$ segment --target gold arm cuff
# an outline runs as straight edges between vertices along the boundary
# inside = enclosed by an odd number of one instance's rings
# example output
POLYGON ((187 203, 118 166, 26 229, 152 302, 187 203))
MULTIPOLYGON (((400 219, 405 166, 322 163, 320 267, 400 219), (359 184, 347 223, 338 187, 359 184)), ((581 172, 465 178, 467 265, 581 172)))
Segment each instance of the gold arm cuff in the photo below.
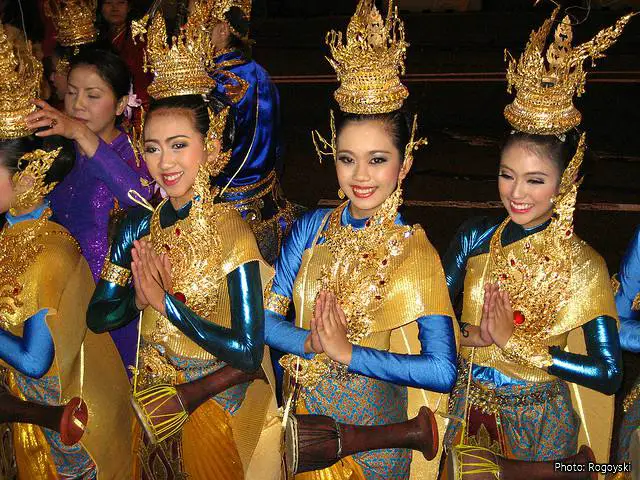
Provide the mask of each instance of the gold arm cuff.
POLYGON ((101 279, 114 283, 120 286, 125 287, 128 285, 131 274, 130 270, 120 266, 113 263, 107 258, 103 266, 100 276, 101 279))
POLYGON ((274 312, 281 315, 286 316, 288 311, 291 300, 287 297, 283 295, 278 294, 270 290, 265 292, 265 296, 264 300, 265 308, 274 312))
POLYGON ((631 309, 635 311, 640 311, 640 293, 638 293, 635 297, 632 303, 631 309))
POLYGON ((545 369, 553 364, 553 360, 551 355, 548 350, 548 347, 541 344, 531 339, 525 339, 515 331, 502 349, 505 357, 513 362, 523 364, 541 369, 545 369))

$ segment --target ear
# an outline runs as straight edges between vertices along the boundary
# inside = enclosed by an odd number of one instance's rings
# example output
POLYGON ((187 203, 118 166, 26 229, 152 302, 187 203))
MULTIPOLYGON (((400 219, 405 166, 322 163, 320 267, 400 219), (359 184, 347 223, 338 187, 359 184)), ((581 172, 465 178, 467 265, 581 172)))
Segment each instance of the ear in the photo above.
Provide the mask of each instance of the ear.
POLYGON ((14 190, 17 195, 21 194, 29 190, 33 187, 35 180, 31 175, 21 175, 18 180, 14 185, 14 190))
POLYGON ((125 110, 129 100, 129 96, 125 95, 118 100, 116 107, 116 116, 122 115, 123 114, 125 110))

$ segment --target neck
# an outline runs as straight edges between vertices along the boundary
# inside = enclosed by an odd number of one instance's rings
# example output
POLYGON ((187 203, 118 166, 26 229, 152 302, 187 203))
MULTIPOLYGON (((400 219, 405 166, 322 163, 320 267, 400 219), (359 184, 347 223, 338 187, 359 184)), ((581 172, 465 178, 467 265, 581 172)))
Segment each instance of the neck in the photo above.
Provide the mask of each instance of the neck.
POLYGON ((29 207, 23 208, 14 208, 13 211, 12 215, 18 217, 26 215, 32 213, 42 205, 42 202, 41 202, 37 204, 29 207))
POLYGON ((182 208, 192 199, 194 193, 192 188, 186 194, 179 197, 170 197, 169 200, 175 210, 178 210, 182 208))
POLYGON ((369 218, 373 216, 377 211, 380 207, 373 209, 364 210, 354 207, 353 202, 349 202, 349 212, 352 217, 359 220, 369 218))
POLYGON ((118 136, 120 134, 120 130, 116 127, 114 123, 104 129, 100 132, 95 132, 105 143, 109 144, 115 140, 118 136))
POLYGON ((124 24, 116 25, 110 25, 109 28, 109 34, 110 34, 112 38, 114 38, 124 31, 126 28, 126 23, 122 23, 124 24))

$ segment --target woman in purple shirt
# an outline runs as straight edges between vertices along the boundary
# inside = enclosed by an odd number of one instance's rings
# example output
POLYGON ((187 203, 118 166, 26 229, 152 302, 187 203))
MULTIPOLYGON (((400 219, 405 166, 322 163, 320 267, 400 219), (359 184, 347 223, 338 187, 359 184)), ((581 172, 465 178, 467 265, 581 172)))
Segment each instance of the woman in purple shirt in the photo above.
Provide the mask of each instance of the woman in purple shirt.
MULTIPOLYGON (((57 186, 49 196, 54 220, 68 229, 78 242, 97 282, 109 246, 108 233, 111 214, 114 207, 126 208, 134 205, 127 195, 133 189, 148 200, 153 190, 148 186, 151 179, 144 163, 136 160, 128 135, 119 128, 118 123, 127 106, 131 77, 126 64, 116 55, 106 50, 86 49, 73 57, 68 77, 68 88, 65 98, 65 113, 60 112, 41 100, 36 101, 39 110, 27 117, 28 127, 45 129, 35 134, 39 136, 61 135, 74 141, 76 148, 76 162, 70 173, 57 186)), ((114 340, 126 365, 130 365, 135 355, 136 330, 134 321, 133 326, 111 332, 114 340)))

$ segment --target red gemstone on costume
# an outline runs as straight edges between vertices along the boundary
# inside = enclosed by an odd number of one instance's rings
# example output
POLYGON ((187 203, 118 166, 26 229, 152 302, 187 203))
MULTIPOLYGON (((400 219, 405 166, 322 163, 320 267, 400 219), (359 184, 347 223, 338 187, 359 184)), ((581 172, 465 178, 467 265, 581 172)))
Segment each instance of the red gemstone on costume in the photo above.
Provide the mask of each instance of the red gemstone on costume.
POLYGON ((379 284, 382 286, 384 286, 386 282, 384 280, 380 280, 379 284))
POLYGON ((13 295, 18 295, 20 293, 20 289, 17 287, 15 287, 13 291, 13 295))
POLYGON ((511 266, 515 266, 516 263, 514 259, 511 259, 510 262, 511 266))
POLYGON ((387 259, 383 259, 382 261, 382 265, 387 265, 388 262, 387 259))
POLYGON ((367 259, 369 256, 369 254, 367 253, 365 253, 361 256, 365 259, 367 259))
POLYGON ((519 311, 515 311, 513 315, 514 315, 514 324, 517 325, 522 325, 525 321, 525 316, 519 311))
POLYGON ((175 292, 174 295, 175 298, 181 302, 186 304, 186 296, 181 292, 175 292))
POLYGON ((503 273, 503 274, 500 275, 500 279, 505 280, 509 277, 507 275, 503 273))
POLYGON ((176 236, 180 236, 181 232, 182 231, 178 228, 176 228, 175 231, 176 236))
POLYGON ((375 298, 377 300, 381 300, 382 297, 380 295, 376 295, 375 298))
POLYGON ((167 244, 163 244, 163 248, 167 251, 170 251, 170 246, 167 244))

